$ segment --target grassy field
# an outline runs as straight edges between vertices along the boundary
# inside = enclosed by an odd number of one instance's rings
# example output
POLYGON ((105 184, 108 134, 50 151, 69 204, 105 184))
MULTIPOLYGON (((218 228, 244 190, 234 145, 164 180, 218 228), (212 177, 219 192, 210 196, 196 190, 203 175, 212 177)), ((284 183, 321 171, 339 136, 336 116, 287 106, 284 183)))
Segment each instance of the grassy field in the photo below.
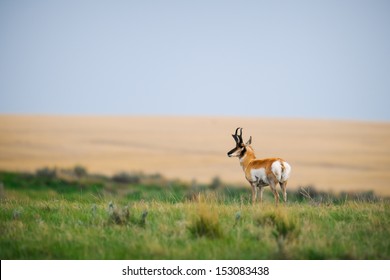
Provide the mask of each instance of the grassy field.
POLYGON ((81 166, 71 170, 59 170, 42 169, 33 174, 5 172, 0 172, 0 259, 7 259, 390 259, 390 200, 376 197, 373 193, 343 194, 337 195, 319 192, 306 188, 303 195, 299 192, 289 192, 289 202, 275 207, 269 190, 263 205, 250 205, 249 187, 228 186, 216 178, 209 184, 185 184, 179 181, 166 180, 161 175, 128 174, 124 173, 109 177, 98 175, 88 175, 81 166))

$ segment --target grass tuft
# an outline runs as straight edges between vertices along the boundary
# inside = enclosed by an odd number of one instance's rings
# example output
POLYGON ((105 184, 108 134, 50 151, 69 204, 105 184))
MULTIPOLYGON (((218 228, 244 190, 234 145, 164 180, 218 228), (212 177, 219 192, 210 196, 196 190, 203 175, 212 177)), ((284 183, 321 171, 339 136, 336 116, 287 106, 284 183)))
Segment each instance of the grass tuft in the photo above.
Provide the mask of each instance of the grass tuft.
POLYGON ((211 239, 218 238, 222 238, 222 231, 221 227, 219 223, 217 214, 210 209, 207 204, 203 202, 199 202, 198 209, 198 214, 192 222, 188 227, 188 229, 193 237, 198 238, 202 237, 213 238, 211 239))
POLYGON ((109 220, 108 218, 109 224, 126 225, 129 221, 130 217, 130 213, 128 208, 127 206, 125 207, 121 210, 117 209, 113 203, 111 202, 110 201, 108 210, 109 214, 109 220))
POLYGON ((272 235, 276 241, 278 250, 277 254, 277 258, 284 259, 289 258, 288 254, 286 250, 286 246, 287 246, 298 238, 300 231, 298 220, 295 216, 287 214, 286 209, 276 208, 272 211, 266 212, 257 219, 257 223, 259 226, 272 227, 272 235))

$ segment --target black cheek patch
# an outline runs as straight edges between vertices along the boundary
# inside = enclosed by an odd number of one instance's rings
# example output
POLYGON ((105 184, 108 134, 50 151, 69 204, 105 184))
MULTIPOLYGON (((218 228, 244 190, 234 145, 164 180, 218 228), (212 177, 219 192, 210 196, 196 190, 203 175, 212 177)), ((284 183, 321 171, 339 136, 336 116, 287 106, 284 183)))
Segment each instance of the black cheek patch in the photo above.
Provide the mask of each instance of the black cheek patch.
POLYGON ((245 146, 241 152, 239 157, 241 158, 245 155, 246 151, 246 147, 245 146))

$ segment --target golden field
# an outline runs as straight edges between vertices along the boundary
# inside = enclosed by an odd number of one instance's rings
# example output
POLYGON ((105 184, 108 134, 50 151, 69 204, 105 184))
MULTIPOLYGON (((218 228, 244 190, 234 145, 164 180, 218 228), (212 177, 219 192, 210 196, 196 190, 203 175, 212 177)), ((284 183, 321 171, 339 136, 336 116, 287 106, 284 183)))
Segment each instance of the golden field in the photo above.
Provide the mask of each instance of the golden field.
POLYGON ((243 137, 245 142, 251 134, 253 139, 252 144, 258 158, 273 157, 280 157, 289 162, 292 167, 292 175, 289 182, 289 188, 312 185, 321 190, 338 192, 374 190, 378 194, 390 196, 390 123, 318 120, 216 117, 168 117, 152 116, 148 117, 68 116, 35 116, 1 115, 0 120, 0 170, 21 171, 32 171, 45 166, 63 168, 84 165, 89 171, 109 175, 120 172, 142 171, 146 173, 160 173, 169 178, 177 178, 188 181, 208 182, 217 175, 224 182, 247 184, 237 158, 228 158, 226 154, 235 144, 231 135, 238 126, 243 127, 243 137))

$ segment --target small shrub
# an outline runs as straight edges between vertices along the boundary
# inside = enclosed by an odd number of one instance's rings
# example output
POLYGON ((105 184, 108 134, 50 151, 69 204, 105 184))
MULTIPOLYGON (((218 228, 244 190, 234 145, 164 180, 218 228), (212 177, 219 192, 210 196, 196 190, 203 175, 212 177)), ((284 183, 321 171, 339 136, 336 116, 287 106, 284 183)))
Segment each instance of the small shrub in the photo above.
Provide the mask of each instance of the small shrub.
POLYGON ((88 173, 87 174, 87 169, 85 167, 78 165, 74 167, 73 171, 75 175, 79 178, 86 176, 88 173))
POLYGON ((217 176, 213 178, 211 183, 210 185, 210 189, 212 190, 216 190, 220 188, 221 186, 222 188, 222 183, 221 179, 217 176))
POLYGON ((21 215, 21 211, 16 209, 13 211, 12 219, 15 220, 16 220, 20 219, 21 215))
POLYGON ((4 184, 1 182, 0 183, 0 200, 5 198, 4 184))
POLYGON ((139 226, 144 227, 145 227, 146 223, 146 218, 148 214, 148 211, 146 210, 144 210, 141 216, 139 221, 137 223, 139 226))
POLYGON ((288 219, 285 215, 281 216, 275 216, 277 217, 274 222, 275 223, 275 227, 274 236, 277 238, 282 237, 283 239, 290 238, 294 237, 297 232, 297 225, 296 221, 292 219, 288 219))
POLYGON ((233 226, 234 227, 238 226, 237 225, 241 220, 241 212, 237 212, 235 216, 235 222, 233 226))
POLYGON ((194 237, 200 237, 217 238, 221 237, 222 233, 218 223, 213 222, 215 221, 210 220, 204 216, 200 216, 189 228, 189 229, 191 233, 194 237))
POLYGON ((130 224, 142 227, 144 228, 146 225, 146 219, 148 215, 148 211, 146 209, 144 210, 139 218, 134 215, 134 213, 131 214, 129 207, 130 206, 126 206, 121 209, 117 208, 114 204, 113 202, 110 202, 108 206, 108 224, 124 225, 128 225, 130 224))
POLYGON ((114 224, 120 225, 124 225, 127 224, 130 218, 130 212, 127 206, 125 207, 121 210, 117 209, 112 202, 110 202, 108 211, 109 213, 109 223, 114 224))
POLYGON ((285 249, 286 243, 293 241, 299 234, 299 230, 298 223, 296 219, 292 217, 288 217, 285 212, 279 211, 272 212, 266 213, 257 220, 258 225, 269 226, 273 227, 272 234, 278 246, 278 254, 277 258, 284 259, 289 258, 285 249))
POLYGON ((206 189, 203 185, 198 184, 196 180, 192 180, 192 181, 185 195, 186 199, 190 201, 198 201, 198 199, 201 193, 204 193, 206 189))
POLYGON ((298 234, 298 224, 295 218, 289 217, 283 212, 279 211, 272 212, 266 213, 257 219, 258 225, 266 225, 274 227, 273 234, 276 239, 280 237, 284 239, 294 237, 297 232, 298 234))
POLYGON ((119 183, 128 184, 136 184, 140 182, 141 176, 138 174, 130 174, 125 172, 121 172, 112 176, 112 181, 119 183))
POLYGON ((202 202, 200 204, 199 215, 192 223, 188 228, 192 236, 197 238, 201 237, 214 238, 218 238, 222 237, 222 230, 218 221, 218 217, 209 209, 206 209, 202 202))
POLYGON ((46 167, 39 169, 36 172, 36 176, 43 178, 50 179, 56 178, 57 172, 57 171, 54 167, 53 169, 46 167))

